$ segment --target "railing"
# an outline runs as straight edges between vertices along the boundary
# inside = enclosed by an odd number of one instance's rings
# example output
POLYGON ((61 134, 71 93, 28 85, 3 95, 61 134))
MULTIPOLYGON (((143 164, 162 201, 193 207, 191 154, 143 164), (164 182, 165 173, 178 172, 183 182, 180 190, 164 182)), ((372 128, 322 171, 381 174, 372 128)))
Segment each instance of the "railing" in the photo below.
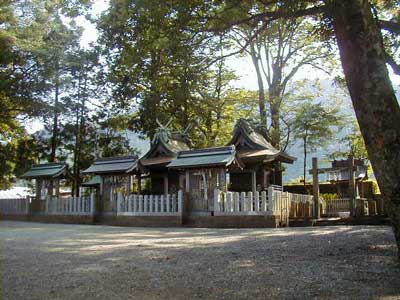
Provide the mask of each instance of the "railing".
POLYGON ((0 213, 6 215, 27 215, 29 212, 29 199, 27 198, 20 198, 16 199, 0 199, 0 213))
POLYGON ((322 203, 322 213, 323 215, 332 216, 337 216, 340 214, 338 213, 346 212, 350 212, 351 206, 350 199, 348 198, 343 198, 341 199, 335 199, 323 200, 322 203))
POLYGON ((287 195, 282 196, 283 192, 278 190, 273 187, 269 187, 268 191, 263 191, 254 193, 250 192, 223 192, 217 189, 214 192, 214 215, 270 215, 281 214, 283 210, 288 210, 287 195))
POLYGON ((45 210, 45 214, 52 215, 93 215, 95 210, 95 195, 91 193, 90 197, 47 197, 46 200, 45 210))
POLYGON ((181 190, 175 194, 161 195, 142 195, 132 194, 125 198, 121 193, 118 194, 117 203, 117 215, 124 216, 179 216, 182 214, 183 194, 181 190))
POLYGON ((313 212, 314 204, 313 197, 312 195, 298 194, 288 193, 289 200, 290 206, 290 218, 304 218, 311 217, 313 216, 313 212))

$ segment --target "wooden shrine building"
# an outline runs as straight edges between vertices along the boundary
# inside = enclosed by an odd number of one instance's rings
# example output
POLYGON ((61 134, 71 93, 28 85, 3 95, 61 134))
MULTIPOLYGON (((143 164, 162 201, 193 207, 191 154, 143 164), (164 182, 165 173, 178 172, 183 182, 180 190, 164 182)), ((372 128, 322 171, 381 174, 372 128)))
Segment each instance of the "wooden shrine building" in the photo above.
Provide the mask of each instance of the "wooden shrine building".
POLYGON ((169 169, 167 166, 170 162, 176 159, 180 151, 186 151, 190 149, 190 140, 185 133, 177 132, 172 132, 165 127, 161 126, 156 133, 151 143, 149 151, 139 159, 138 168, 150 181, 150 191, 146 191, 155 194, 167 194, 176 192, 182 185, 182 179, 180 179, 179 174, 175 169, 169 169))
POLYGON ((137 156, 124 156, 120 157, 113 157, 97 159, 91 166, 82 172, 82 174, 88 174, 100 176, 101 179, 100 184, 100 201, 96 207, 98 213, 112 213, 116 211, 116 204, 117 194, 120 193, 127 195, 135 191, 133 188, 133 175, 137 174, 137 156))
POLYGON ((230 190, 239 192, 251 190, 252 192, 268 189, 268 186, 273 185, 282 186, 282 163, 292 163, 297 159, 283 152, 278 150, 269 143, 264 136, 243 119, 239 119, 234 130, 232 138, 228 145, 234 145, 238 154, 238 156, 245 166, 243 170, 232 171, 230 177, 230 190))
POLYGON ((48 163, 46 164, 41 164, 35 165, 29 170, 20 177, 24 179, 30 180, 35 179, 35 200, 33 204, 33 208, 35 212, 39 212, 42 208, 42 202, 49 196, 60 196, 60 181, 70 176, 68 169, 68 165, 65 163, 48 163))

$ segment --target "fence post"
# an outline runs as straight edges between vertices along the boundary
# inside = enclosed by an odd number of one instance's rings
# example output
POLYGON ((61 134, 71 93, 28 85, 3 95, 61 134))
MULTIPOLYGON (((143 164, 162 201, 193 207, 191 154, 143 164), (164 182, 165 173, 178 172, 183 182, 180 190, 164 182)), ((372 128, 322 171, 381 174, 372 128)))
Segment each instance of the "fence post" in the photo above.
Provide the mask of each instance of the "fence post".
POLYGON ((45 210, 46 214, 49 214, 50 210, 50 203, 49 198, 50 197, 46 196, 45 201, 45 210))
POLYGON ((122 202, 123 198, 122 200, 123 197, 121 192, 120 191, 117 195, 117 216, 121 211, 121 206, 122 202))
POLYGON ((139 195, 139 200, 138 198, 139 202, 139 208, 138 206, 139 212, 143 212, 144 211, 143 208, 143 195, 139 195))
POLYGON ((239 193, 237 192, 233 192, 234 206, 234 210, 237 212, 241 211, 240 210, 240 200, 239 193))
MULTIPOLYGON (((166 212, 170 212, 170 194, 167 194, 166 199, 166 212)), ((179 193, 178 191, 178 195, 179 197, 179 193)))
POLYGON ((254 211, 258 212, 259 210, 260 212, 259 205, 259 193, 257 190, 254 194, 254 211))
POLYGON ((271 214, 274 214, 275 208, 273 196, 273 191, 274 193, 273 187, 269 187, 268 190, 268 207, 270 212, 271 210, 271 214))
POLYGON ((164 205, 165 207, 165 201, 164 197, 165 199, 164 195, 161 195, 160 198, 160 212, 165 212, 164 205))
POLYGON ((95 202, 96 198, 95 193, 91 193, 90 196, 90 213, 92 216, 95 212, 95 202))
POLYGON ((214 192, 214 212, 219 212, 220 210, 219 201, 220 203, 220 191, 219 189, 215 189, 214 192))
POLYGON ((267 204, 267 195, 266 191, 262 191, 261 194, 262 204, 261 211, 268 211, 267 204))

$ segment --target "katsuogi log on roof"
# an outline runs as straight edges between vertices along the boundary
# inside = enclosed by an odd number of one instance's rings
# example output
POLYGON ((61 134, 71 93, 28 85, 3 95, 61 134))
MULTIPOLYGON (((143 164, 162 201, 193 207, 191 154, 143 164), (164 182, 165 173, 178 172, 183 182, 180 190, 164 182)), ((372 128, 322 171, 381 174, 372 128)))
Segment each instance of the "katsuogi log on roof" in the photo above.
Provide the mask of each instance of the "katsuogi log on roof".
POLYGON ((136 170, 137 164, 137 156, 125 156, 123 157, 113 157, 97 159, 90 167, 82 172, 84 174, 113 174, 130 173, 136 170))
POLYGON ((227 167, 231 165, 235 165, 243 169, 243 165, 236 155, 236 151, 234 146, 228 146, 226 147, 219 147, 203 149, 184 151, 179 152, 178 157, 169 164, 168 168, 188 168, 211 167, 227 167))
POLYGON ((28 179, 53 179, 64 176, 68 174, 68 165, 65 163, 50 163, 46 164, 43 164, 35 165, 29 170, 21 176, 21 178, 28 179))
POLYGON ((246 161, 258 161, 267 162, 276 160, 288 163, 292 163, 297 159, 291 156, 284 152, 277 149, 270 144, 267 140, 257 129, 252 127, 247 121, 243 119, 239 119, 235 127, 232 139, 227 145, 235 145, 238 152, 240 158, 246 163, 246 161))
POLYGON ((180 151, 189 150, 190 148, 190 140, 187 135, 183 132, 173 132, 168 129, 164 127, 160 127, 152 140, 150 149, 140 160, 140 164, 145 167, 149 167, 164 166, 173 160, 177 156, 180 151))

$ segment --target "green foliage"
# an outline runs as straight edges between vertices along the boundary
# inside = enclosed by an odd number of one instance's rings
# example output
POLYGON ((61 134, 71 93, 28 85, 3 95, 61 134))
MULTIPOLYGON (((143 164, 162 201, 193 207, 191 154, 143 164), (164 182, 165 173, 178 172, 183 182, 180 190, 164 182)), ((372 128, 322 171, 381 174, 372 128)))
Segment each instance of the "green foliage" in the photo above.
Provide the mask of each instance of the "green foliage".
POLYGON ((331 200, 339 199, 341 197, 338 194, 334 193, 321 193, 320 196, 321 197, 328 202, 331 200))
MULTIPOLYGON (((165 124, 172 118, 171 127, 176 130, 188 129, 188 133, 192 138, 195 146, 210 146, 222 143, 227 140, 225 133, 232 130, 233 124, 231 112, 243 105, 244 93, 232 90, 228 83, 236 77, 225 67, 223 59, 212 66, 213 60, 221 54, 227 43, 223 35, 216 36, 204 30, 204 23, 198 17, 209 4, 196 1, 173 1, 169 3, 153 1, 142 1, 124 0, 122 1, 111 1, 109 10, 103 15, 98 25, 101 32, 101 43, 107 56, 109 72, 108 80, 110 81, 116 106, 131 112, 133 116, 130 125, 133 130, 146 136, 152 138, 158 126, 155 119, 165 124)), ((247 114, 248 107, 243 111, 239 111, 237 117, 247 114)))
POLYGON ((31 167, 31 165, 38 162, 38 157, 39 153, 37 147, 36 141, 30 137, 26 136, 22 136, 17 138, 13 138, 10 142, 0 143, 0 161, 2 161, 2 164, 0 164, 0 189, 5 189, 9 188, 18 176, 22 175, 26 171, 31 167))
POLYGON ((368 154, 365 145, 364 140, 362 136, 358 125, 355 120, 352 125, 348 134, 340 140, 340 143, 346 145, 347 150, 341 151, 337 151, 333 153, 329 156, 330 159, 334 159, 347 158, 351 156, 358 159, 368 160, 368 154))
POLYGON ((339 107, 331 106, 333 107, 324 107, 321 103, 317 103, 310 100, 306 100, 304 101, 300 101, 298 106, 295 110, 294 117, 291 124, 294 138, 302 141, 303 143, 304 160, 303 167, 303 177, 306 178, 307 162, 307 155, 310 151, 314 151, 319 147, 323 147, 332 141, 342 127, 343 126, 344 118, 340 113, 339 107))

